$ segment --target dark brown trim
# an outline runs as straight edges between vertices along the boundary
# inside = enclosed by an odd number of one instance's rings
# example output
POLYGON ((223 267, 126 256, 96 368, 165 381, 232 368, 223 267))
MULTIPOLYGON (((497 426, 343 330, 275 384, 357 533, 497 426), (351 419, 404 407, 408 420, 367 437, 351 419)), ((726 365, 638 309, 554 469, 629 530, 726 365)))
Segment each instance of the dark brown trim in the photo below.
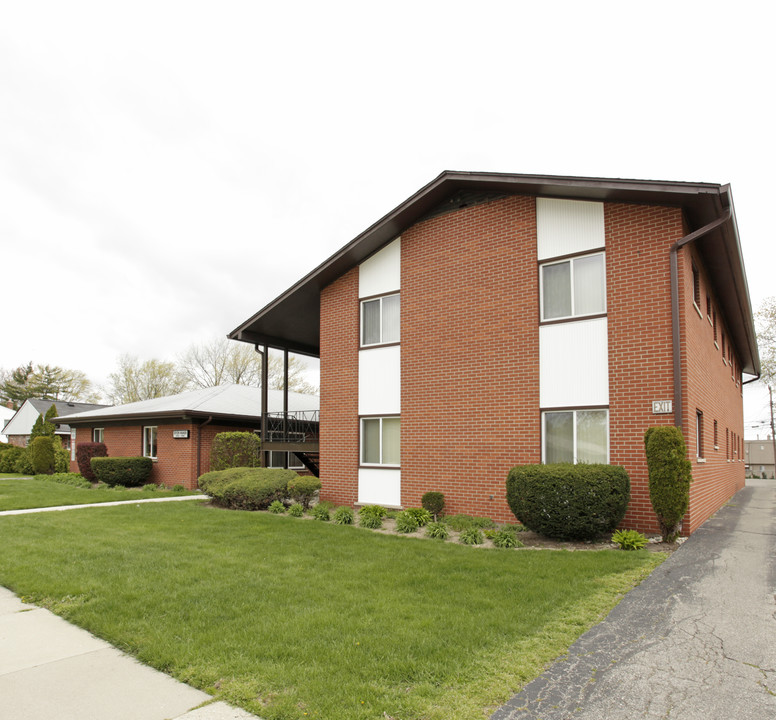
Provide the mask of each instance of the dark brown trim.
POLYGON ((609 410, 610 405, 582 405, 580 406, 545 407, 540 408, 540 413, 553 412, 564 412, 582 410, 609 410))
POLYGON ((385 464, 375 465, 365 465, 360 463, 358 466, 359 469, 366 469, 389 470, 400 470, 402 465, 389 465, 385 464))
POLYGON ((385 343, 365 345, 360 345, 358 350, 370 350, 376 348, 380 348, 397 346, 401 345, 401 341, 397 341, 395 342, 385 343))
POLYGON ((363 419, 378 418, 392 418, 401 417, 401 413, 390 413, 386 414, 374 414, 360 415, 358 416, 359 420, 363 419))
POLYGON ((606 252, 605 246, 603 246, 598 248, 589 250, 582 251, 554 257, 542 259, 537 261, 539 267, 546 265, 559 263, 571 259, 598 254, 605 254, 606 252))
POLYGON ((589 315, 569 316, 562 318, 550 320, 540 321, 539 326, 555 325, 601 318, 607 318, 609 313, 605 312, 606 313, 601 313, 589 315))
POLYGON ((391 296, 396 295, 401 295, 401 291, 398 289, 393 291, 363 297, 359 297, 359 303, 363 303, 363 302, 377 299, 391 296))

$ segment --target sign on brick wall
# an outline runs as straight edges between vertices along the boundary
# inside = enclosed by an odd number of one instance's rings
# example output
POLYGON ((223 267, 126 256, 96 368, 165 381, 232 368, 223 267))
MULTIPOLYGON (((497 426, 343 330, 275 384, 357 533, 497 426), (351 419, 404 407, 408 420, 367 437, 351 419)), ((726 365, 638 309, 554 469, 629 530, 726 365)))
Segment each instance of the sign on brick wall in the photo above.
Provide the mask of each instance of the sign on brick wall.
POLYGON ((173 430, 173 438, 178 439, 188 439, 190 430, 173 430))
POLYGON ((653 414, 669 414, 673 412, 671 400, 665 400, 663 401, 652 401, 652 410, 653 414))

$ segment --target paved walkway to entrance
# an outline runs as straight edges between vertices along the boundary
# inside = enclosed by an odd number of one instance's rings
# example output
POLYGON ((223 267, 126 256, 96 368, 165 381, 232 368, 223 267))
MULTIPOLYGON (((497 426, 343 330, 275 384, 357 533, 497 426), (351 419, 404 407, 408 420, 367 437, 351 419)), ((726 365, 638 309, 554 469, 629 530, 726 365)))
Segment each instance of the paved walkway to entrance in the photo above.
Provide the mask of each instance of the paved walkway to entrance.
POLYGON ((643 583, 629 593, 605 620, 581 637, 569 650, 568 656, 558 661, 492 716, 492 720, 665 720, 713 720, 720 718, 759 720, 776 717, 776 488, 773 481, 747 480, 747 485, 714 518, 710 519, 643 583))
POLYGON ((200 500, 209 499, 209 496, 200 494, 175 497, 155 498, 139 498, 132 500, 117 501, 48 507, 23 509, 0 511, 0 516, 48 512, 97 507, 106 507, 122 505, 159 502, 174 502, 192 500, 200 500))

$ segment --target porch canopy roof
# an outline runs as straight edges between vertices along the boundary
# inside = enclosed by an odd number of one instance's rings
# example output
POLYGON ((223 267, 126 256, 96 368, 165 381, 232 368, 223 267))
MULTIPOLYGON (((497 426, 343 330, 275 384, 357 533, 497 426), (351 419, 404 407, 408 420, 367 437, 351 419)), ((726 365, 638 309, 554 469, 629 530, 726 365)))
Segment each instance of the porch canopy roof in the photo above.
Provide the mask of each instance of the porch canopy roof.
POLYGON ((570 199, 672 206, 682 208, 690 233, 730 213, 730 219, 699 239, 696 245, 718 294, 720 309, 742 361, 742 371, 748 374, 759 375, 760 367, 748 288, 730 186, 706 183, 445 171, 358 236, 229 334, 230 339, 318 356, 320 344, 320 294, 322 289, 396 238, 407 228, 426 216, 460 208, 487 197, 525 195, 570 199))

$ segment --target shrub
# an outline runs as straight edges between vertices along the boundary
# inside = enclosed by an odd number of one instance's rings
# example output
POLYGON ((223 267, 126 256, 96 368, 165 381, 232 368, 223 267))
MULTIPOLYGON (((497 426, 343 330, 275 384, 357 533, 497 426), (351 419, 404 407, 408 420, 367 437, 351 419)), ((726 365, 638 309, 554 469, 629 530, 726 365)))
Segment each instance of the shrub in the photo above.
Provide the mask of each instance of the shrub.
POLYGON ((30 455, 28 450, 26 447, 18 456, 16 460, 12 471, 24 475, 33 475, 35 474, 30 455))
POLYGON ((260 463, 260 438, 253 432, 223 432, 215 435, 211 449, 211 471, 217 471, 239 467, 258 467, 260 463))
POLYGON ((636 550, 641 549, 647 545, 647 538, 642 534, 634 530, 616 530, 612 536, 611 541, 619 546, 622 550, 636 550))
POLYGON ((94 481, 96 478, 91 466, 91 459, 95 457, 108 457, 107 447, 104 443, 86 442, 78 442, 76 448, 76 459, 79 471, 84 478, 94 481))
POLYGON ((419 529, 419 524, 415 516, 407 510, 397 513, 396 522, 396 531, 400 533, 409 533, 414 532, 419 529))
POLYGON ((287 491, 289 496, 296 502, 302 504, 304 508, 308 508, 316 492, 321 489, 321 482, 318 478, 311 476, 297 476, 288 481, 287 491))
POLYGON ((449 536, 449 529, 446 523, 438 521, 431 521, 426 527, 426 536, 433 539, 446 540, 449 536))
POLYGON ((5 473, 11 473, 16 472, 15 466, 17 461, 24 455, 24 449, 20 447, 8 444, 0 444, 0 448, 3 452, 0 452, 0 472, 5 473))
POLYGON ((354 513, 351 508, 342 506, 336 509, 333 516, 333 522, 338 525, 352 525, 354 522, 354 513))
POLYGON ((424 493, 421 499, 421 506, 437 519, 442 513, 445 506, 445 497, 442 492, 432 491, 424 493))
POLYGON ((305 511, 302 505, 298 503, 295 503, 290 506, 288 510, 288 514, 293 517, 301 517, 305 515, 305 511))
POLYGON ((64 448, 60 437, 55 435, 54 437, 54 452, 55 456, 54 465, 54 473, 69 473, 70 465, 70 453, 64 448))
POLYGON ((154 483, 148 483, 143 485, 142 490, 142 491, 147 492, 156 492, 158 488, 158 486, 154 483))
POLYGON ((500 548, 511 548, 522 547, 523 543, 519 540, 517 538, 514 531, 505 527, 499 528, 501 529, 496 530, 491 539, 495 547, 500 548))
POLYGON ((312 508, 311 513, 314 519, 326 522, 330 520, 330 509, 329 504, 319 503, 312 508))
POLYGON ((624 517, 630 496, 630 481, 623 467, 599 464, 557 464, 515 466, 509 473, 507 480, 507 501, 516 518, 529 529, 551 538, 563 540, 588 540, 613 531, 624 517))
POLYGON ((269 512, 275 514, 282 514, 286 512, 286 508, 283 502, 279 500, 274 500, 268 507, 269 512))
POLYGON ((184 492, 185 490, 184 486, 181 484, 177 484, 173 485, 172 490, 174 492, 184 492))
POLYGON ((101 457, 97 456, 91 458, 91 469, 97 480, 112 486, 122 485, 128 487, 133 487, 143 485, 152 472, 153 463, 150 457, 101 457))
POLYGON ((469 545, 478 545, 483 543, 484 539, 482 531, 478 528, 474 527, 469 527, 462 531, 459 537, 461 543, 469 545))
POLYGON ((372 529, 377 529, 382 527, 383 519, 387 513, 386 509, 380 506, 374 505, 369 505, 362 507, 359 511, 359 523, 361 527, 372 529))
MULTIPOLYGON (((292 470, 265 468, 234 468, 226 470, 208 473, 205 483, 206 491, 211 497, 214 504, 224 508, 247 510, 266 510, 274 500, 281 500, 285 497, 287 484, 291 476, 296 475, 292 470)), ((203 484, 204 475, 200 480, 200 486, 203 484)))
POLYGON ((88 489, 92 487, 92 483, 84 478, 79 473, 55 473, 45 476, 43 479, 68 485, 79 488, 88 489))
POLYGON ((490 518, 486 517, 473 517, 471 522, 472 526, 482 529, 490 528, 493 529, 497 527, 495 521, 490 518))
POLYGON ((417 523, 419 527, 422 527, 432 520, 432 515, 427 509, 423 508, 409 508, 404 512, 406 512, 413 516, 417 523))
POLYGON ((682 519, 687 511, 689 504, 689 489, 692 479, 690 462, 687 458, 687 451, 684 439, 680 430, 673 426, 657 426, 648 428, 645 434, 645 449, 648 467, 650 499, 657 518, 664 542, 673 542, 681 530, 682 519))

